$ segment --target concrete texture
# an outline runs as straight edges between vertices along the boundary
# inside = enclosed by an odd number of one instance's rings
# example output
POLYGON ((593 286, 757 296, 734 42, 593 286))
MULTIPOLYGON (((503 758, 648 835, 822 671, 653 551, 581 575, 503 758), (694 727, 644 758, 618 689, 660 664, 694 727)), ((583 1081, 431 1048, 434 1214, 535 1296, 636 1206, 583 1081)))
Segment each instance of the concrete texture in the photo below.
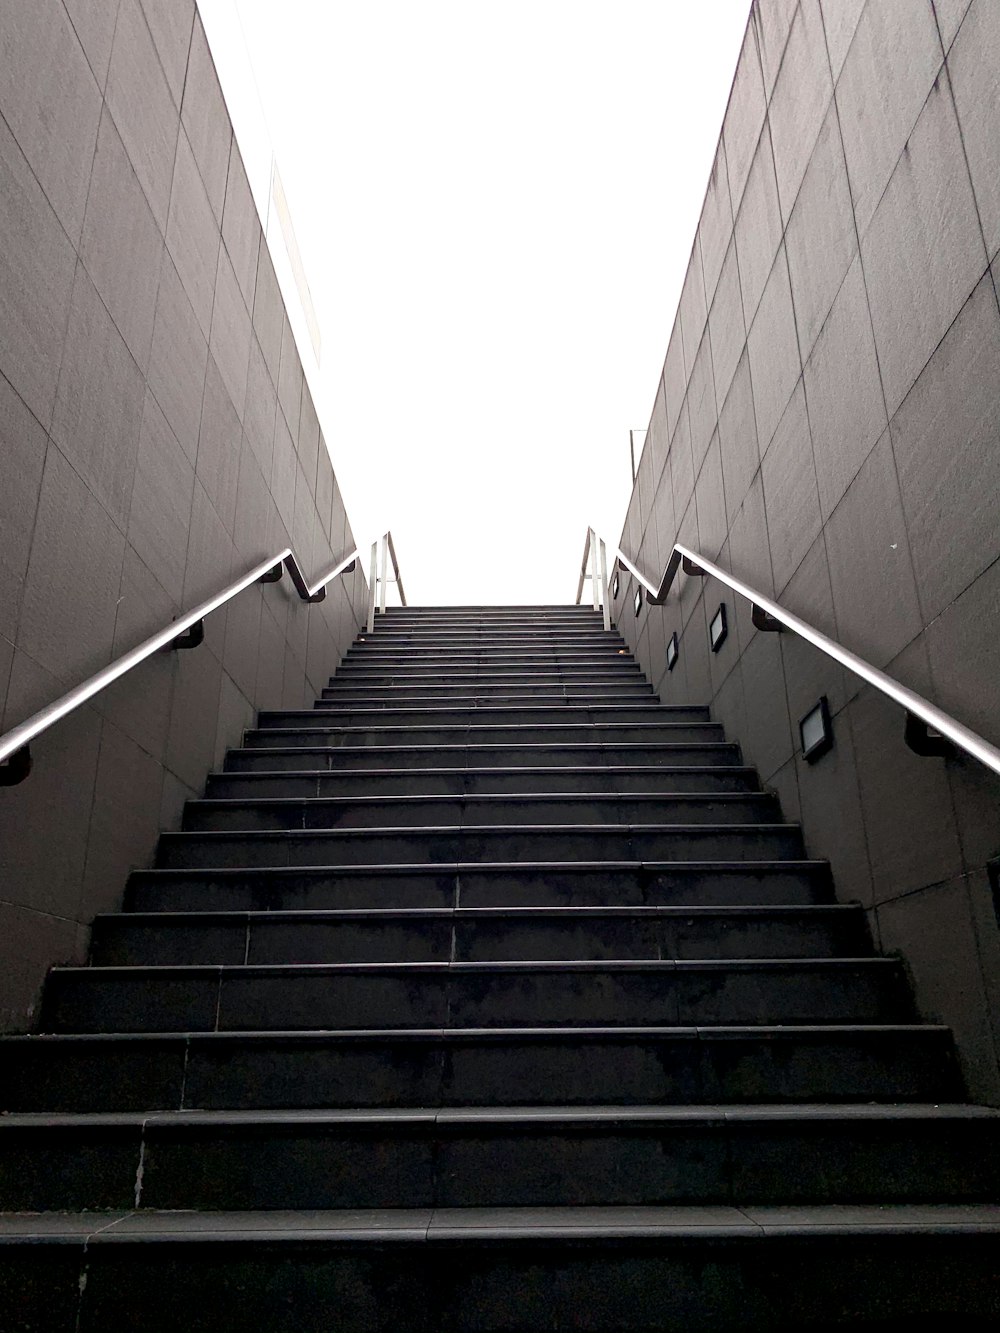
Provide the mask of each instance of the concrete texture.
MULTIPOLYGON (((1000 138, 1000 20, 994 0, 754 0, 623 536, 621 548, 657 581, 674 540, 691 545, 998 743, 1000 548, 997 522, 1000 339, 998 157, 1000 138)), ((840 898, 862 901, 884 948, 902 952, 924 1015, 955 1028, 970 1089, 979 1098, 1000 1101, 1000 933, 986 885, 985 863, 1000 852, 1000 782, 971 761, 918 758, 904 746, 902 713, 800 640, 755 631, 746 606, 713 580, 681 577, 666 606, 633 612, 634 587, 623 573, 614 615, 665 703, 708 702, 794 819, 801 816, 809 852, 831 857, 840 898), (799 756, 798 721, 825 693, 833 715, 835 747, 812 766, 799 756), (728 603, 730 637, 718 655, 708 651, 707 626, 720 601, 728 603), (669 673, 664 644, 677 631, 681 658, 669 673)))
MULTIPOLYGON (((274 551, 292 543, 312 578, 340 558, 353 539, 290 329, 194 0, 32 0, 5 13, 0 42, 0 437, 4 482, 0 499, 0 730, 7 730, 274 551)), ((361 570, 330 588, 325 603, 305 608, 287 583, 252 589, 210 618, 200 650, 152 659, 33 745, 35 770, 24 786, 0 790, 0 1029, 29 1029, 47 966, 84 956, 92 916, 119 906, 128 870, 148 863, 159 827, 177 828, 184 800, 202 789, 207 770, 262 707, 301 707, 318 694, 358 629, 366 591, 361 570)))

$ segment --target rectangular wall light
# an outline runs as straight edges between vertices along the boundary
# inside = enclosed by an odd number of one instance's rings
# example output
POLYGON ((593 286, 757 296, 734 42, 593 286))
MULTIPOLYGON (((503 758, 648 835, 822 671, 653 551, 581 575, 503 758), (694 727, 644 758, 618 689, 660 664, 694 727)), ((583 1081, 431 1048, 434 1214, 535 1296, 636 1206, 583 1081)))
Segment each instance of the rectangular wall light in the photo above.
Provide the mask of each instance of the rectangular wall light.
POLYGON ((611 588, 613 600, 617 600, 619 593, 619 576, 617 572, 615 572, 612 582, 611 588))
POLYGON ((640 585, 636 590, 634 601, 634 611, 636 616, 638 617, 642 604, 642 589, 640 585))
POLYGON ((672 671, 678 659, 679 653, 679 643, 677 634, 675 631, 668 641, 666 649, 666 659, 668 670, 672 671))
POLYGON ((823 696, 811 710, 800 719, 799 726, 802 757, 808 762, 813 762, 830 749, 833 743, 832 725, 827 697, 823 696))
POLYGON ((728 631, 727 615, 725 603, 721 603, 710 624, 710 640, 712 652, 717 653, 727 637, 728 631))

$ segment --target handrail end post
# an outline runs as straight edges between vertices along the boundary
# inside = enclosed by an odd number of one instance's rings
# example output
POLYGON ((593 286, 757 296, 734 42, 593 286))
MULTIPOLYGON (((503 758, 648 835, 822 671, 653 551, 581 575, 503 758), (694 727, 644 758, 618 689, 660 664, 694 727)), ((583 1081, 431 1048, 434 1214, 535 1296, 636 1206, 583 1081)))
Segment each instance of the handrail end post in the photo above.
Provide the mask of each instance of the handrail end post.
POLYGON ((369 598, 367 622, 367 633, 372 634, 374 630, 375 605, 377 594, 377 557, 378 543, 377 538, 371 546, 369 585, 369 598))
POLYGON ((604 632, 611 632, 611 623, 606 544, 602 538, 598 538, 599 561, 601 576, 601 598, 603 617, 604 632))

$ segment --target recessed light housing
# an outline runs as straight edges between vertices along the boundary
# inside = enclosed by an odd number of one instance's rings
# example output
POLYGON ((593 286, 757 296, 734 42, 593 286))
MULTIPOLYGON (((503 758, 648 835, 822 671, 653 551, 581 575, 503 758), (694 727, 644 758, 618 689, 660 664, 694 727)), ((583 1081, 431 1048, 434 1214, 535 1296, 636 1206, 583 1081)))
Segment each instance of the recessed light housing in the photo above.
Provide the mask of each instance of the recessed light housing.
POLYGON ((638 617, 643 602, 641 586, 636 589, 634 601, 634 611, 636 616, 638 617))
POLYGON ((668 670, 672 671, 678 659, 679 653, 679 645, 678 636, 675 631, 671 636, 667 643, 666 650, 666 659, 668 670))
POLYGON ((611 590, 613 599, 617 600, 619 593, 619 576, 617 572, 615 572, 612 582, 611 590))
POLYGON ((833 733, 827 697, 823 696, 811 710, 800 719, 799 726, 802 757, 808 762, 812 763, 831 748, 833 743, 833 733))
POLYGON ((721 603, 710 624, 710 640, 712 652, 717 653, 726 639, 728 634, 727 616, 725 603, 721 603))

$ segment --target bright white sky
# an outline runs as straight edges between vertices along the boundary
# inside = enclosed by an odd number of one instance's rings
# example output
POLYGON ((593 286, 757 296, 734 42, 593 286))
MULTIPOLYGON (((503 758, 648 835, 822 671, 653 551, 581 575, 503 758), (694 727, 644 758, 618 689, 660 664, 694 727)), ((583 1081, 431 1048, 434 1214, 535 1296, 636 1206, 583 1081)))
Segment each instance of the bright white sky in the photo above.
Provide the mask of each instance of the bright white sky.
MULTIPOLYGON (((647 425, 749 10, 749 0, 284 0, 201 0, 201 8, 257 197, 266 196, 270 152, 277 159, 323 339, 319 369, 310 364, 307 335, 299 344, 358 541, 391 527, 411 604, 571 602, 587 523, 617 542, 631 490, 628 431, 647 425)), ((271 218, 272 252, 283 244, 271 218)))

